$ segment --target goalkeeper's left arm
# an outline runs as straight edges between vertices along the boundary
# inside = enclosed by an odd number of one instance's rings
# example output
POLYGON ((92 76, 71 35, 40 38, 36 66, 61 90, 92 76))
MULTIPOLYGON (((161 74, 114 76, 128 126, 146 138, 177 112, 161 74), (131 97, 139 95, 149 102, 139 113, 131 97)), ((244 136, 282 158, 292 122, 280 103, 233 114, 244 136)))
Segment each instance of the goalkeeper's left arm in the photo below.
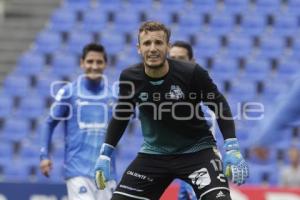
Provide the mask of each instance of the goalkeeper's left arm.
POLYGON ((202 100, 215 114, 217 122, 224 139, 224 146, 225 154, 223 158, 223 162, 225 174, 232 182, 241 185, 245 182, 249 175, 249 171, 248 166, 243 157, 240 150, 237 138, 236 139, 234 120, 230 108, 227 101, 223 95, 218 91, 217 87, 209 76, 207 72, 205 72, 207 76, 203 76, 203 77, 198 85, 202 86, 201 90, 204 91, 204 97, 202 100), (207 98, 213 96, 215 98, 207 98))
POLYGON ((249 168, 240 151, 239 144, 235 134, 235 128, 234 123, 230 109, 228 104, 226 100, 222 95, 220 97, 219 105, 223 105, 219 109, 220 116, 216 116, 218 124, 223 136, 224 140, 224 149, 225 153, 223 158, 224 172, 227 177, 235 184, 240 185, 244 183, 249 176, 249 168))

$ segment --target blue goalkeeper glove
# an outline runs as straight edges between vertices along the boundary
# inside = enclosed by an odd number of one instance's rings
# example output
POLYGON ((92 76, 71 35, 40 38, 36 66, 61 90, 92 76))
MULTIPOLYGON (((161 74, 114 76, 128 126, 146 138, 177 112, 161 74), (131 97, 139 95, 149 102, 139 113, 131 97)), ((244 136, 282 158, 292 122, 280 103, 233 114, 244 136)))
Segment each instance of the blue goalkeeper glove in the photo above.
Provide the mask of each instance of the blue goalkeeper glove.
POLYGON ((229 180, 238 185, 240 185, 244 183, 249 176, 249 168, 246 162, 241 155, 238 142, 236 138, 229 138, 231 139, 226 139, 224 142, 224 151, 225 149, 224 164, 225 174, 229 179, 229 180))
POLYGON ((112 154, 114 150, 114 147, 111 145, 104 143, 101 145, 100 155, 97 160, 96 163, 94 170, 95 176, 95 181, 98 189, 103 190, 105 189, 107 181, 109 180, 110 176, 110 162, 112 154))

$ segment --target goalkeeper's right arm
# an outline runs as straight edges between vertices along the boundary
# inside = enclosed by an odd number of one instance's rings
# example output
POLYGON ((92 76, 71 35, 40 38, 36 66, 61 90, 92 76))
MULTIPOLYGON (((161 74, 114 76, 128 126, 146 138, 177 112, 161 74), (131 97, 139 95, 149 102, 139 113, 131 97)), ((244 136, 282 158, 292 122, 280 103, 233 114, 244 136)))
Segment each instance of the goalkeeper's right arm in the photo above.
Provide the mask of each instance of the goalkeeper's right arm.
POLYGON ((110 163, 111 157, 115 147, 123 134, 126 128, 129 121, 130 120, 118 120, 113 118, 109 124, 105 141, 102 145, 101 147, 100 154, 96 162, 95 169, 94 168, 95 181, 98 188, 98 189, 102 190, 106 188, 106 183, 110 178, 110 163))

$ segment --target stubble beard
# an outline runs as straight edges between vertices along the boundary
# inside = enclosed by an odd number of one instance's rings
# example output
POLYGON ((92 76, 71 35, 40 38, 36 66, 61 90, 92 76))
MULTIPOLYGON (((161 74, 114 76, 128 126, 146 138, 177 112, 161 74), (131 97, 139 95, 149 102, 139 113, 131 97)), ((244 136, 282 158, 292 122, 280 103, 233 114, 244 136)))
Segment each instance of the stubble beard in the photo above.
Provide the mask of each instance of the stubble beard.
POLYGON ((159 69, 163 67, 166 61, 166 55, 163 60, 160 64, 154 65, 148 65, 146 61, 145 60, 144 58, 144 63, 145 67, 149 68, 150 69, 154 69, 152 70, 157 69, 159 69))

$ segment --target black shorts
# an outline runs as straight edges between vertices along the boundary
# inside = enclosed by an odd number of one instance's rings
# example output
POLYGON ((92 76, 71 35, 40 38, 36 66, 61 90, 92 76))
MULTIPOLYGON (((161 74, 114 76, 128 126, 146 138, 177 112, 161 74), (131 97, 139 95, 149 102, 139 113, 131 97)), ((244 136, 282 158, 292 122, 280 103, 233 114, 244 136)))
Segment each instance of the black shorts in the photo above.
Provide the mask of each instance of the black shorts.
POLYGON ((158 155, 139 153, 129 166, 125 171, 121 180, 115 192, 114 192, 112 200, 132 200, 136 199, 145 200, 158 200, 168 186, 174 179, 178 178, 190 184, 193 188, 197 196, 197 199, 206 200, 230 200, 230 196, 227 178, 223 175, 222 162, 216 150, 211 148, 194 153, 177 155, 158 155))

